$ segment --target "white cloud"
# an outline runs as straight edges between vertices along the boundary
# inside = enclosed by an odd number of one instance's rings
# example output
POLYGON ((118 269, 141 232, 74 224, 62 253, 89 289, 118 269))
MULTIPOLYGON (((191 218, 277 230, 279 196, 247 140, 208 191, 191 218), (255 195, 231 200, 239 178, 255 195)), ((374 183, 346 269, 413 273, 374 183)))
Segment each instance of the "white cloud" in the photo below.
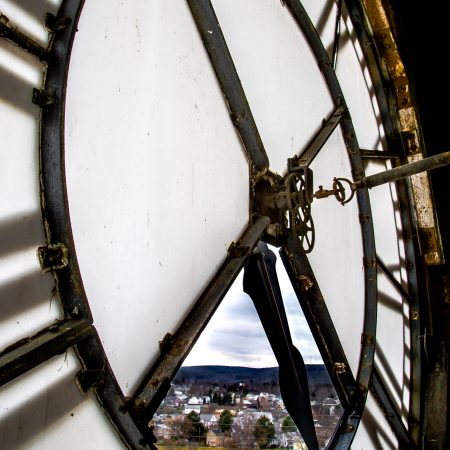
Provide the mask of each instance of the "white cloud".
MULTIPOLYGON (((277 363, 258 316, 251 300, 242 290, 242 284, 243 274, 241 273, 237 278, 191 352, 184 362, 184 366, 203 365, 221 365, 255 367, 275 367, 277 363)), ((302 354, 305 363, 321 363, 322 361, 298 302, 295 294, 280 259, 277 259, 277 270, 293 341, 302 354)))

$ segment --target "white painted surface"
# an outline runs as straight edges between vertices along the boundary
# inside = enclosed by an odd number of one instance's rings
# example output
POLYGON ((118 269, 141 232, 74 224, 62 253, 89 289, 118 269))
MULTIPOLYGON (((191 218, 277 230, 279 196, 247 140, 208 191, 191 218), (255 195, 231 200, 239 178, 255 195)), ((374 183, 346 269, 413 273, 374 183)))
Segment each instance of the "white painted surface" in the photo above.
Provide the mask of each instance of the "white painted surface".
POLYGON ((213 4, 253 114, 270 162, 270 169, 281 174, 287 171, 287 159, 302 150, 321 125, 322 121, 333 109, 333 105, 321 73, 305 39, 286 8, 277 0, 264 1, 256 0, 213 0, 213 4))
MULTIPOLYGON (((407 303, 380 269, 378 273, 378 316, 376 364, 385 381, 398 408, 404 415, 409 406, 409 373, 410 369, 409 350, 410 343, 409 316, 409 308, 407 303)), ((369 191, 373 210, 373 216, 377 246, 377 252, 381 259, 398 281, 406 286, 403 242, 395 233, 401 233, 401 224, 397 212, 398 207, 395 186, 387 184, 373 188, 369 191)), ((380 172, 389 168, 385 163, 369 163, 366 171, 368 175, 380 172)), ((406 415, 404 418, 406 426, 406 415)))
POLYGON ((340 42, 337 61, 336 73, 348 107, 350 112, 358 140, 359 145, 362 149, 375 150, 382 150, 382 145, 383 133, 379 116, 379 111, 374 94, 368 71, 367 65, 364 60, 362 52, 349 18, 347 17, 346 25, 342 24, 340 42))
POLYGON ((311 20, 323 43, 331 60, 334 41, 337 9, 335 0, 325 0, 321 1, 313 0, 303 0, 302 4, 311 20))
MULTIPOLYGON (((343 206, 337 202, 333 196, 325 199, 315 200, 312 205, 312 211, 316 232, 316 243, 309 259, 321 290, 353 372, 356 376, 360 355, 360 339, 363 325, 364 307, 364 278, 362 240, 356 199, 343 206)), ((334 176, 351 178, 350 167, 347 156, 347 152, 340 128, 337 128, 314 161, 311 167, 314 172, 314 185, 316 190, 321 184, 326 189, 331 189, 334 176)))
POLYGON ((0 449, 26 449, 41 450, 66 448, 71 449, 106 449, 117 450, 125 448, 106 417, 92 392, 81 394, 75 383, 75 375, 81 368, 72 350, 65 354, 55 357, 15 380, 0 388, 0 449))
POLYGON ((82 276, 97 328, 116 376, 125 393, 130 393, 159 352, 159 342, 168 332, 173 333, 225 258, 228 246, 241 235, 248 222, 248 166, 239 140, 230 120, 221 92, 186 3, 173 0, 147 2, 134 0, 130 2, 87 2, 79 23, 69 74, 66 114, 66 170, 71 219, 82 276))

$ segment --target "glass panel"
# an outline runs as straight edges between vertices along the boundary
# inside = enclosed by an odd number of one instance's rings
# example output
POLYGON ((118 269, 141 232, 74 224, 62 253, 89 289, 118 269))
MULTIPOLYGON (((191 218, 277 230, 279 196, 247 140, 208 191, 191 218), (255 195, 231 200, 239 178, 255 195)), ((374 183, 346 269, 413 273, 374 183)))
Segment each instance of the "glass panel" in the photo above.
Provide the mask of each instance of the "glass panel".
POLYGON ((186 3, 173 0, 122 2, 87 2, 81 17, 74 45, 68 83, 66 117, 66 167, 71 219, 82 276, 97 328, 118 381, 127 394, 131 392, 143 373, 159 354, 159 343, 167 333, 173 333, 197 298, 225 259, 228 246, 239 237, 247 224, 249 206, 248 165, 205 51, 186 3))
POLYGON ((97 449, 101 448, 116 449, 124 449, 124 446, 110 424, 92 392, 81 394, 75 383, 75 375, 81 368, 73 351, 69 350, 66 354, 55 357, 0 388, 0 430, 0 448, 11 449, 54 449, 58 448, 77 449, 97 449))
POLYGON ((239 0, 213 0, 213 4, 247 97, 262 139, 269 157, 271 169, 281 174, 287 171, 287 159, 302 150, 320 126, 323 120, 333 109, 332 102, 320 71, 305 39, 286 8, 277 0, 266 1, 250 0, 243 2, 239 0))

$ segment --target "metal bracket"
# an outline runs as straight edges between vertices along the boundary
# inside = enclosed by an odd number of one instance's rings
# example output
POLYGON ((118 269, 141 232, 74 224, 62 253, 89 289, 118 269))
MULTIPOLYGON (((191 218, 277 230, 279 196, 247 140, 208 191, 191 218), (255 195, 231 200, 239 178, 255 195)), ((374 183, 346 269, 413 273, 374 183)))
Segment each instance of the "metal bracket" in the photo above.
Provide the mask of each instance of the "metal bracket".
POLYGON ((45 18, 45 26, 49 31, 54 32, 67 28, 70 25, 71 21, 70 17, 62 17, 61 19, 57 19, 54 15, 50 13, 46 13, 45 18))
POLYGON ((335 362, 333 366, 333 371, 338 375, 344 373, 345 373, 347 368, 345 363, 339 362, 335 362))
POLYGON ((248 246, 242 246, 238 243, 232 242, 229 248, 228 249, 228 253, 229 257, 233 259, 236 258, 240 258, 245 257, 249 255, 252 249, 248 246))
POLYGON ((85 393, 91 388, 99 383, 101 376, 103 372, 103 368, 101 369, 91 370, 87 370, 83 369, 76 374, 76 382, 82 392, 85 393))
POLYGON ((68 265, 68 250, 63 244, 59 243, 58 244, 46 246, 38 247, 37 254, 41 268, 44 273, 54 270, 62 269, 68 265))
POLYGON ((55 91, 53 90, 49 91, 41 90, 35 88, 33 89, 32 100, 33 104, 34 104, 42 108, 46 106, 52 105, 55 101, 55 91))

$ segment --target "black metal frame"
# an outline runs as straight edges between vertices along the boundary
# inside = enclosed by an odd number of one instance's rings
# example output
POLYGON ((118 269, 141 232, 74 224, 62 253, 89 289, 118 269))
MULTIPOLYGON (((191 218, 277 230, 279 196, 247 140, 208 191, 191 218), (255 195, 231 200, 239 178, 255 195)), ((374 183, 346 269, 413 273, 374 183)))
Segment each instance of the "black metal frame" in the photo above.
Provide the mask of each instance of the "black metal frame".
POLYGON ((258 172, 268 168, 268 158, 251 111, 244 91, 234 65, 233 61, 210 0, 187 0, 192 14, 194 18, 218 80, 220 84, 227 103, 232 121, 239 133, 244 149, 251 164, 258 172))
MULTIPOLYGON (((353 404, 345 410, 337 429, 328 448, 347 449, 352 442, 361 418, 362 411, 360 407, 364 405, 369 388, 375 353, 377 306, 377 287, 375 241, 371 215, 369 195, 366 188, 357 192, 357 198, 360 216, 364 261, 365 297, 365 305, 364 320, 359 367, 356 379, 362 398, 362 405, 353 404)), ((285 4, 288 8, 297 24, 302 31, 314 55, 323 75, 335 105, 345 106, 344 96, 328 55, 314 26, 300 1, 292 0, 285 0, 285 4)), ((360 180, 364 174, 364 170, 358 144, 349 113, 346 112, 340 123, 348 153, 354 180, 360 180)), ((290 277, 295 276, 289 265, 287 267, 290 277)), ((326 364, 334 363, 336 358, 326 364)))
MULTIPOLYGON (((54 280, 65 314, 65 319, 10 347, 0 354, 0 384, 4 384, 55 355, 74 347, 84 368, 77 379, 83 390, 93 388, 106 413, 126 444, 132 448, 153 448, 154 437, 146 424, 166 393, 170 382, 268 225, 269 219, 262 217, 250 226, 237 245, 231 248, 229 256, 176 333, 163 342, 161 355, 136 392, 131 403, 126 400, 115 378, 95 329, 77 262, 68 209, 64 167, 64 118, 65 96, 71 49, 84 0, 63 0, 57 16, 53 21, 50 46, 46 50, 2 17, 0 21, 0 37, 8 40, 47 64, 44 89, 33 97, 41 108, 40 172, 42 213, 48 248, 61 246, 68 254, 67 264, 52 269, 54 280)), ((398 181, 397 186, 400 199, 408 268, 408 293, 396 280, 376 255, 369 197, 366 188, 357 192, 364 252, 365 300, 365 315, 360 364, 356 380, 350 370, 343 350, 306 256, 294 239, 288 236, 281 251, 289 276, 344 408, 344 414, 329 448, 347 449, 351 443, 360 420, 369 385, 402 445, 410 445, 414 440, 404 426, 387 389, 373 365, 376 339, 376 262, 411 305, 411 387, 410 428, 418 427, 421 404, 420 378, 421 370, 420 323, 418 319, 419 303, 415 242, 412 237, 413 224, 411 220, 407 187, 404 181, 398 181), (312 289, 306 291, 298 273, 314 280, 312 289)), ((213 9, 209 0, 187 0, 228 105, 232 122, 236 127, 253 170, 262 171, 269 167, 268 159, 240 81, 213 9)), ((322 128, 316 137, 322 144, 314 147, 314 157, 334 128, 340 123, 348 150, 354 179, 362 180, 364 170, 361 157, 371 157, 369 151, 360 151, 342 92, 328 56, 303 6, 296 0, 284 0, 285 4, 308 41, 328 86, 336 108, 327 122, 331 130, 322 128)), ((393 99, 376 52, 373 39, 367 32, 367 18, 359 0, 347 0, 346 4, 359 40, 370 45, 361 45, 368 63, 388 143, 393 148, 402 148, 399 133, 392 118, 393 99)), ((373 157, 393 158, 390 153, 375 151, 373 157)))
MULTIPOLYGON (((411 198, 407 182, 404 178, 396 182, 402 226, 402 236, 404 241, 408 290, 410 337, 410 359, 411 363, 410 378, 409 432, 415 445, 419 444, 421 424, 423 420, 421 412, 423 408, 422 375, 422 360, 423 348, 421 338, 424 332, 420 313, 421 305, 419 289, 419 256, 418 243, 415 236, 411 198)), ((377 100, 389 153, 394 153, 390 158, 394 166, 406 162, 403 139, 396 119, 397 115, 396 99, 387 73, 376 45, 374 37, 370 30, 369 22, 362 0, 344 0, 356 34, 365 58, 374 89, 374 94, 377 100)), ((375 159, 381 154, 385 156, 384 152, 376 152, 375 159)), ((370 156, 365 152, 364 157, 370 156)))

